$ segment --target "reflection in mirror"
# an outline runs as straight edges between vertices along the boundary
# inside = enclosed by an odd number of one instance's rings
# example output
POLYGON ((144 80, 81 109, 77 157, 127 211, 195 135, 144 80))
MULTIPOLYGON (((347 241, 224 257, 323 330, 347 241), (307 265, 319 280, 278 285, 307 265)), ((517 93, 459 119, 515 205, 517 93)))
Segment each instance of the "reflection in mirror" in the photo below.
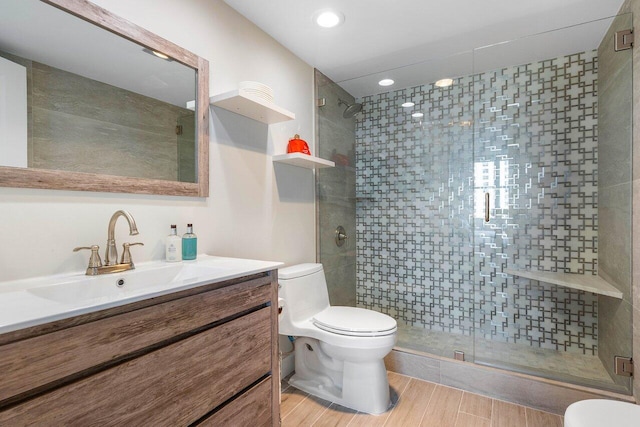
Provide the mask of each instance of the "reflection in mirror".
MULTIPOLYGON (((74 179, 86 179, 85 174, 172 181, 183 185, 167 192, 147 189, 159 185, 141 182, 147 190, 96 188, 96 191, 115 191, 195 195, 202 195, 202 188, 191 191, 181 183, 198 183, 206 154, 201 153, 206 127, 206 102, 200 93, 209 74, 206 61, 86 1, 3 0, 0 15, 0 108, 0 159, 0 166, 79 173, 74 179), (62 3, 69 12, 46 3, 62 3), (96 20, 109 31, 89 21, 96 20)), ((203 96, 208 99, 208 88, 203 96)), ((8 184, 1 178, 0 185, 8 184)))

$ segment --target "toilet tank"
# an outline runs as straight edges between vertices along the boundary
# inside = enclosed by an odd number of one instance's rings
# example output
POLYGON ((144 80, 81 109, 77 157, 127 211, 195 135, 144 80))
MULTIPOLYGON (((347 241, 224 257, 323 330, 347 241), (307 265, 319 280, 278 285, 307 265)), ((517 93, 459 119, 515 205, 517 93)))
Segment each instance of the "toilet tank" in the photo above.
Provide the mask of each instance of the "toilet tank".
POLYGON ((325 277, 322 264, 308 263, 280 269, 278 273, 280 305, 283 309, 280 318, 280 334, 295 335, 295 323, 306 320, 329 306, 329 300, 325 277))

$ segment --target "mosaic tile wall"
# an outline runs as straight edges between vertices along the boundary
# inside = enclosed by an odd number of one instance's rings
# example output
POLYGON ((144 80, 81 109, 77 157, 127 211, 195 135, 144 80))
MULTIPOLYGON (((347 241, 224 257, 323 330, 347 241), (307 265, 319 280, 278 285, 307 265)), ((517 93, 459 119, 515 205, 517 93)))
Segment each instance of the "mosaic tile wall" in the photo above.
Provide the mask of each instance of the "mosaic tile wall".
POLYGON ((357 123, 357 305, 390 314, 403 324, 470 336, 476 327, 476 336, 539 347, 591 354, 597 351, 597 298, 591 294, 502 274, 504 267, 576 273, 597 274, 597 52, 587 52, 456 79, 452 87, 441 89, 430 84, 362 98, 365 107, 357 123), (491 193, 491 222, 484 223, 484 192, 491 193), (421 120, 410 117, 413 110, 425 113, 421 120), (411 110, 400 106, 407 100, 417 104, 411 110))

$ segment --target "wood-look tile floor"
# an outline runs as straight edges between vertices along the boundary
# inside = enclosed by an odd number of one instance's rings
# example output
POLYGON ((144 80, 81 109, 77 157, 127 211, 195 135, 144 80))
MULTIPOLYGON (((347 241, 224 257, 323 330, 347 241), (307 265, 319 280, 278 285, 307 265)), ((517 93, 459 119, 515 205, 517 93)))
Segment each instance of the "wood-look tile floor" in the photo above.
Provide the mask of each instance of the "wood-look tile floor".
POLYGON ((561 416, 506 402, 398 374, 389 371, 389 379, 394 405, 386 413, 376 416, 358 412, 307 394, 290 386, 283 380, 282 387, 281 418, 283 427, 365 426, 370 427, 380 426, 397 427, 425 426, 442 427, 563 427, 563 420, 561 416))

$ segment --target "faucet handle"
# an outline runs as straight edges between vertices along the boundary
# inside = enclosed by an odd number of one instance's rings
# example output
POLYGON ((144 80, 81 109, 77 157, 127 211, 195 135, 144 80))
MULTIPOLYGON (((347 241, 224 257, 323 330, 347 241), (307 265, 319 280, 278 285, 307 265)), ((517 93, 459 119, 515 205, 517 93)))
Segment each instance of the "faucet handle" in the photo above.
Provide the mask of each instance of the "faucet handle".
POLYGON ((73 252, 77 252, 84 249, 91 250, 91 253, 87 270, 86 275, 93 275, 97 274, 97 268, 102 267, 102 262, 99 253, 98 254, 99 249, 99 245, 93 245, 89 247, 77 247, 73 249, 73 252))
POLYGON ((124 243, 123 246, 123 253, 121 259, 120 264, 131 264, 133 268, 133 263, 131 258, 130 247, 131 246, 139 245, 143 246, 145 244, 141 242, 136 242, 134 243, 124 243))

